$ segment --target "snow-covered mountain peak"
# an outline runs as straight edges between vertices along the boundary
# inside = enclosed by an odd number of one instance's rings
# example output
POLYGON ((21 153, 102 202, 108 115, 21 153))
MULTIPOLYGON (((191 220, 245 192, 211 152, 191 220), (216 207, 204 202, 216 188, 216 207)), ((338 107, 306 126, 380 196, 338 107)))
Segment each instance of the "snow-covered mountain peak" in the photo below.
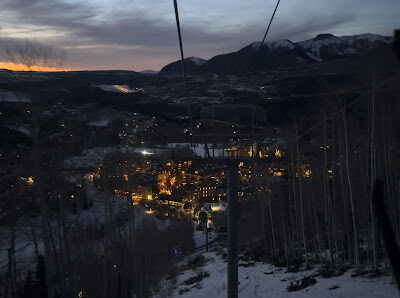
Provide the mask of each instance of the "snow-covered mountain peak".
POLYGON ((329 34, 321 34, 316 37, 312 39, 299 42, 298 44, 308 53, 316 57, 322 58, 321 55, 340 56, 358 54, 374 48, 374 47, 385 44, 391 42, 391 37, 389 37, 373 34, 365 34, 350 36, 336 36, 329 34))
MULTIPOLYGON (((261 42, 254 42, 234 52, 218 55, 209 60, 205 60, 197 57, 189 57, 185 59, 188 72, 192 74, 203 73, 238 73, 254 71, 262 71, 295 66, 324 61, 327 61, 361 55, 374 50, 378 48, 385 47, 392 41, 391 37, 377 35, 375 34, 363 34, 351 36, 338 36, 328 33, 322 33, 311 39, 297 42, 293 42, 287 39, 265 42, 260 50, 261 42)), ((162 68, 161 75, 181 73, 181 65, 180 61, 176 61, 162 68)))
POLYGON ((194 63, 199 66, 204 64, 208 61, 204 59, 197 57, 193 56, 188 58, 186 58, 194 63))
MULTIPOLYGON (((284 48, 293 49, 295 46, 290 40, 286 39, 282 40, 280 40, 264 42, 263 47, 268 47, 266 48, 273 49, 284 48)), ((261 45, 261 42, 254 42, 251 44, 252 48, 258 49, 261 45)))

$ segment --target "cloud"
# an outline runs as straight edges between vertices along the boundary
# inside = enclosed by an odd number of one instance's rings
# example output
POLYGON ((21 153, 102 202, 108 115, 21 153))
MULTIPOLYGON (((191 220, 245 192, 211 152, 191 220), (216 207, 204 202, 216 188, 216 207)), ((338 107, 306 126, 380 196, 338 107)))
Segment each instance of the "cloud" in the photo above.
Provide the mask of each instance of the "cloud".
MULTIPOLYGON (((177 35, 172 7, 166 7, 164 2, 153 0, 152 5, 147 2, 119 0, 111 5, 99 0, 94 3, 71 0, 67 3, 60 0, 2 0, 0 4, 0 26, 7 29, 0 32, 7 33, 10 39, 0 39, 0 49, 3 42, 18 42, 16 36, 32 35, 40 42, 66 48, 69 66, 73 68, 133 68, 137 69, 160 68, 165 64, 178 58, 177 35)), ((254 18, 244 15, 240 19, 225 21, 215 13, 204 17, 195 10, 181 15, 184 48, 186 56, 198 56, 208 58, 224 52, 237 50, 251 42, 262 38, 267 22, 267 18, 254 18)), ((354 21, 357 17, 348 11, 323 13, 317 10, 300 13, 294 11, 289 18, 287 8, 283 7, 282 14, 277 16, 267 39, 281 39, 286 38, 297 41, 311 37, 322 32, 330 32, 339 26, 343 26, 354 21)), ((185 4, 183 11, 190 9, 189 4, 185 4)))

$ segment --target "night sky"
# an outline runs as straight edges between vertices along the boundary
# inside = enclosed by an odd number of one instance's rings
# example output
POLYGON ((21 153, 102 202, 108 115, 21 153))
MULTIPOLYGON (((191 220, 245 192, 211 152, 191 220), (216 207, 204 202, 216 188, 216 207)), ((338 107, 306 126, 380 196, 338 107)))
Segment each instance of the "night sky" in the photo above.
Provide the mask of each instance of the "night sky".
MULTIPOLYGON (((15 46, 27 39, 66 50, 66 58, 63 67, 67 69, 128 69, 132 70, 159 69, 166 64, 179 58, 175 20, 172 0, 0 0, 0 62, 6 63, 7 58, 2 54, 5 48, 15 46)), ((394 27, 400 27, 399 16, 400 0, 281 0, 268 40, 287 39, 298 41, 311 38, 320 33, 331 33, 337 35, 347 35, 369 33, 392 35, 394 27)), ((255 0, 178 0, 184 44, 185 57, 196 56, 207 59, 215 55, 236 50, 252 42, 262 38, 276 1, 255 0)))

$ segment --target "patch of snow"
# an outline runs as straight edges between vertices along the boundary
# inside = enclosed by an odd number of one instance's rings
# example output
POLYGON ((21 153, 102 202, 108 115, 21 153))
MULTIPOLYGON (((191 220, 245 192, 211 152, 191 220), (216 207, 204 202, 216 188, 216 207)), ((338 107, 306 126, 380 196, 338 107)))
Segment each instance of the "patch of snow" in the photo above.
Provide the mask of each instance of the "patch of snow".
POLYGON ((84 150, 82 155, 76 156, 68 157, 64 159, 64 169, 68 171, 72 169, 88 168, 100 166, 102 165, 103 160, 107 154, 118 152, 123 153, 129 153, 140 152, 141 149, 136 148, 120 147, 94 147, 96 148, 88 149, 84 150))
POLYGON ((26 128, 22 126, 18 126, 6 125, 8 126, 5 126, 11 130, 17 131, 22 133, 26 135, 27 136, 31 136, 31 132, 26 128))
POLYGON ((317 56, 310 52, 306 52, 307 55, 311 58, 317 61, 321 62, 323 60, 318 56, 317 56))
POLYGON ((6 102, 21 103, 27 103, 32 101, 28 98, 20 94, 5 90, 0 90, 0 103, 6 102))
POLYGON ((321 47, 326 46, 330 48, 330 50, 333 54, 342 55, 357 54, 368 49, 372 49, 377 42, 386 43, 391 42, 391 37, 382 36, 374 34, 360 34, 362 35, 346 36, 339 36, 341 37, 331 36, 330 38, 320 39, 312 39, 304 41, 297 43, 304 48, 309 56, 314 59, 320 56, 320 51, 321 47))
MULTIPOLYGON (((206 242, 206 234, 205 230, 198 231, 194 226, 193 237, 193 238, 196 250, 205 250, 206 242)), ((210 245, 217 239, 218 235, 216 232, 212 231, 211 230, 208 234, 208 244, 210 245)))
MULTIPOLYGON (((264 42, 263 47, 267 47, 270 49, 277 49, 281 48, 294 49, 295 47, 295 45, 290 41, 286 39, 282 40, 264 42)), ((261 46, 261 42, 253 42, 251 45, 252 47, 257 49, 261 46)))
MULTIPOLYGON (((15 258, 19 274, 31 270, 35 270, 36 262, 34 243, 32 232, 34 230, 39 252, 43 254, 44 250, 44 246, 42 240, 41 216, 23 216, 19 218, 15 227, 15 246, 16 244, 15 258)), ((107 195, 99 190, 91 183, 87 182, 86 187, 87 198, 94 202, 91 207, 74 214, 71 209, 66 209, 66 226, 70 228, 76 228, 83 229, 90 226, 101 226, 105 221, 105 203, 107 195)), ((4 225, 0 227, 0 261, 0 273, 6 272, 8 263, 8 257, 7 250, 9 247, 12 229, 8 226, 4 225)), ((141 227, 143 220, 153 220, 161 230, 169 225, 169 221, 162 221, 157 219, 154 215, 145 213, 145 208, 141 206, 134 206, 129 212, 133 212, 134 223, 136 227, 141 227)), ((112 206, 115 216, 126 214, 128 206, 125 201, 113 195, 108 197, 112 206)), ((54 217, 50 216, 49 225, 51 226, 51 230, 56 231, 59 223, 57 215, 54 217)), ((101 249, 103 244, 101 240, 97 243, 101 249)))
POLYGON ((109 121, 108 119, 103 119, 105 120, 93 121, 88 123, 89 126, 106 127, 107 125, 108 127, 109 121))
MULTIPOLYGON (((286 273, 285 269, 262 263, 255 263, 252 265, 241 266, 239 261, 239 270, 238 275, 239 283, 238 287, 239 297, 269 297, 273 298, 294 297, 298 298, 313 297, 324 297, 328 298, 339 297, 365 298, 370 297, 381 298, 398 297, 398 293, 396 287, 388 276, 372 279, 360 277, 351 278, 352 271, 347 271, 342 275, 337 277, 327 278, 316 277, 317 283, 299 291, 288 292, 286 288, 291 282, 316 273, 316 269, 312 270, 295 273, 286 273)), ((227 296, 227 263, 219 256, 214 251, 202 254, 208 261, 203 267, 193 270, 189 269, 184 271, 176 277, 176 284, 172 285, 164 283, 162 289, 157 297, 163 297, 164 294, 169 293, 168 297, 198 298, 205 297, 221 298, 227 296), (185 285, 185 281, 189 278, 195 276, 202 271, 210 274, 198 283, 185 285)))
POLYGON ((225 212, 227 209, 227 203, 225 202, 220 202, 216 203, 211 203, 209 204, 213 212, 225 212))
POLYGON ((117 148, 109 147, 95 147, 97 148, 88 149, 84 150, 82 156, 77 156, 69 157, 64 159, 64 169, 75 168, 84 168, 95 167, 102 164, 102 162, 105 156, 110 153, 118 150, 117 148))
MULTIPOLYGON (((325 38, 316 38, 295 43, 293 43, 287 39, 283 40, 271 41, 265 42, 263 46, 271 50, 282 49, 287 49, 292 50, 296 48, 296 45, 301 46, 309 57, 317 61, 323 61, 320 57, 320 51, 322 47, 327 46, 329 53, 340 56, 358 54, 367 50, 374 48, 377 44, 388 43, 392 41, 392 37, 383 36, 375 34, 365 34, 350 36, 336 36, 325 34, 325 38)), ((252 48, 257 49, 261 46, 261 42, 253 42, 251 45, 252 48)))
POLYGON ((187 58, 189 59, 197 65, 200 66, 206 63, 207 61, 207 60, 200 58, 196 57, 192 56, 194 57, 187 58))

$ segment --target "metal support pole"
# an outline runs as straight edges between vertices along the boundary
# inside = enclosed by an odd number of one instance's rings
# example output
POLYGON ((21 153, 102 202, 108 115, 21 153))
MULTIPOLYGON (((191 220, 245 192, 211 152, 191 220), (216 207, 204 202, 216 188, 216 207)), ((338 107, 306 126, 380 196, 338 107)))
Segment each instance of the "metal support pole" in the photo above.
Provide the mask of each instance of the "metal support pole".
POLYGON ((239 219, 238 204, 238 166, 236 161, 232 161, 228 163, 228 179, 227 184, 228 190, 228 215, 227 219, 228 223, 228 272, 227 276, 228 290, 228 298, 238 298, 238 223, 239 219))
POLYGON ((208 252, 208 225, 206 220, 205 226, 206 232, 205 230, 206 244, 206 252, 208 252))

